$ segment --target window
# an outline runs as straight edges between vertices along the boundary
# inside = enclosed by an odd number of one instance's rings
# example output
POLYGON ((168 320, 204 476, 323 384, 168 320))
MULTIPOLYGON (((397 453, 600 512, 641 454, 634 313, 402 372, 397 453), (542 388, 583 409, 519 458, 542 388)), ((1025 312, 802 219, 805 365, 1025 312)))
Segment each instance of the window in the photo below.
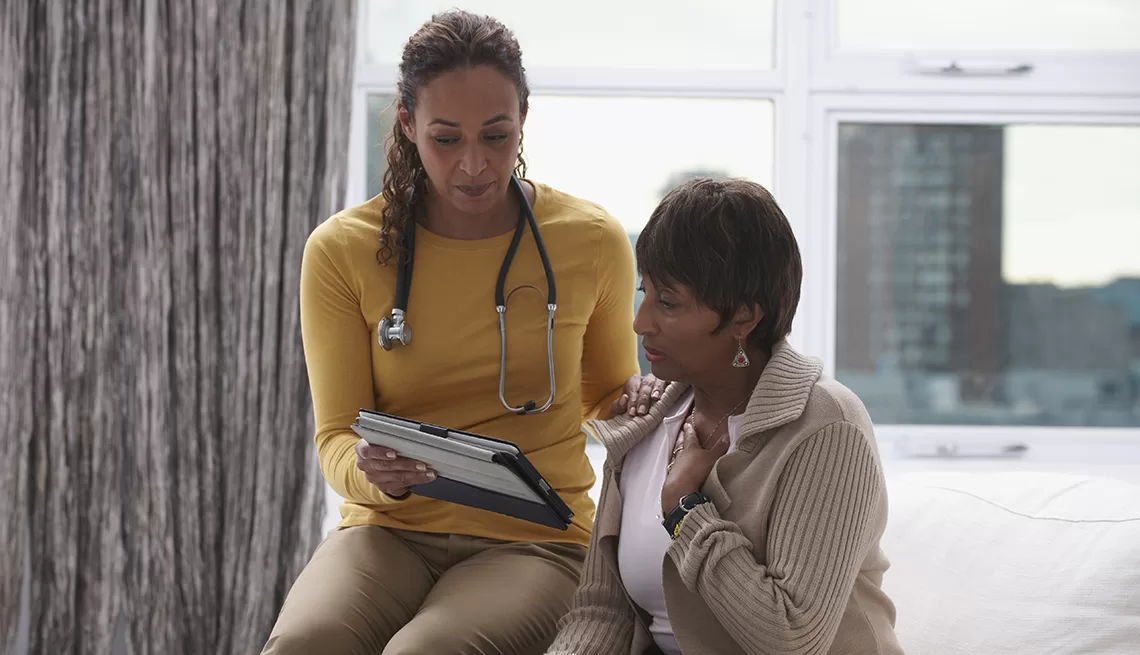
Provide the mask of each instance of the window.
POLYGON ((370 198, 381 194, 383 186, 383 175, 387 168, 387 161, 385 157, 385 150, 388 140, 393 133, 396 117, 395 94, 368 94, 367 99, 367 136, 365 197, 370 198))
MULTIPOLYGON (((599 204, 622 222, 633 236, 640 230, 664 194, 685 179, 696 176, 743 177, 772 186, 774 120, 772 102, 761 100, 686 98, 602 97, 534 95, 524 131, 524 145, 529 177, 599 204), (679 126, 687 126, 694 138, 675 139, 679 126), (717 116, 717 121, 705 123, 704 116, 717 116)), ((383 143, 391 135, 396 114, 391 94, 370 94, 367 98, 367 198, 379 194, 385 165, 383 143)))
MULTIPOLYGON (((534 95, 524 130, 524 150, 528 164, 528 177, 597 203, 625 225, 632 243, 662 197, 677 184, 694 176, 743 177, 772 186, 774 120, 772 102, 763 100, 688 98, 600 97, 534 95), (700 133, 702 138, 674 139, 678 125, 700 133), (717 121, 702 125, 702 116, 717 116, 717 121)), ((380 144, 391 134, 395 112, 391 94, 368 95, 368 144, 380 144)), ((385 166, 382 147, 370 147, 367 156, 367 198, 380 193, 385 166)), ((643 352, 639 353, 643 371, 650 370, 643 352)), ((636 302, 640 304, 642 293, 637 291, 636 302)))
POLYGON ((813 54, 813 86, 838 92, 898 91, 936 93, 963 98, 970 94, 1050 94, 1059 99, 1082 94, 1134 97, 1140 93, 1140 3, 1129 0, 966 0, 947 2, 942 0, 809 0, 810 6, 835 28, 819 36, 813 54))
POLYGON ((534 96, 525 128, 525 148, 532 177, 600 204, 621 221, 632 235, 638 232, 665 193, 685 179, 699 175, 745 177, 770 186, 772 180, 774 123, 771 101, 721 99, 534 96), (706 123, 701 117, 715 116, 717 120, 706 123), (677 138, 678 132, 691 134, 691 138, 677 138))
POLYGON ((959 0, 952 2, 941 0, 838 0, 838 33, 840 46, 861 49, 988 51, 1052 51, 1140 50, 1140 3, 1131 0, 959 0))
MULTIPOLYGON (((765 0, 757 2, 589 2, 564 9, 518 0, 476 0, 463 6, 500 17, 520 38, 532 87, 532 109, 524 134, 530 177, 601 204, 625 225, 632 241, 667 188, 693 173, 747 177, 771 187, 797 232, 804 261, 804 286, 791 341, 824 361, 825 370, 855 390, 871 411, 887 468, 910 461, 908 453, 944 451, 946 443, 987 445, 994 454, 1014 439, 1033 445, 1033 465, 1096 472, 1124 460, 1140 481, 1140 191, 1140 5, 1130 0, 937 0, 765 0)), ((362 9, 350 203, 378 193, 383 164, 381 141, 390 134, 397 59, 404 40, 432 13, 454 4, 429 0, 365 0, 362 9)))
MULTIPOLYGON (((700 176, 748 178, 770 186, 773 172, 773 109, 770 101, 717 99, 534 96, 523 136, 530 177, 597 203, 623 223, 633 243, 658 202, 670 190, 688 178, 700 176), (674 138, 679 129, 701 135, 697 138, 674 138), (717 120, 706 124, 700 117, 717 116, 717 120)), ((643 372, 649 372, 649 365, 639 345, 639 358, 643 372)), ((639 306, 644 294, 636 292, 635 307, 639 306)))
POLYGON ((905 424, 971 424, 1140 427, 1140 223, 1140 126, 849 123, 843 122, 838 131, 838 240, 837 377, 869 401, 868 407, 876 421, 905 424), (883 321, 897 327, 903 338, 893 343, 879 337, 883 321), (897 199, 875 208, 865 201, 869 193, 897 199), (949 261, 966 261, 964 266, 949 268, 949 261), (914 185, 922 185, 922 194, 909 193, 914 185), (899 170, 909 170, 913 177, 895 175, 899 170))
MULTIPOLYGON (((495 16, 512 30, 520 42, 528 70, 550 67, 690 70, 713 69, 755 70, 772 68, 773 57, 774 0, 708 0, 698 6, 682 0, 581 0, 572 4, 550 5, 514 0, 477 0, 461 4, 463 9, 495 16)), ((454 7, 454 2, 418 0, 366 0, 362 5, 365 24, 363 44, 365 63, 397 65, 404 41, 434 13, 454 7)))

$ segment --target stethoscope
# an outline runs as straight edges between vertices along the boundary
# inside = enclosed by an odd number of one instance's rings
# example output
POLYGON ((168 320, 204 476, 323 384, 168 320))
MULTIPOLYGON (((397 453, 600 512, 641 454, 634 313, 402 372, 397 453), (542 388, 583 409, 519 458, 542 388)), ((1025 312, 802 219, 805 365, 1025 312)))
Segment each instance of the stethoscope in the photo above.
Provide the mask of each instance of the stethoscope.
MULTIPOLYGON (((547 410, 552 404, 556 390, 553 363, 552 340, 556 307, 556 287, 551 265, 532 210, 527 201, 525 192, 519 179, 512 175, 512 185, 519 194, 521 207, 513 238, 500 268, 495 291, 495 309, 498 315, 501 348, 499 386, 499 398, 504 407, 510 411, 519 414, 541 413, 547 410), (531 400, 518 407, 509 404, 505 398, 505 374, 506 340, 505 320, 506 302, 504 290, 507 275, 512 261, 517 251, 526 224, 530 225, 543 266, 548 287, 548 318, 546 332, 549 381, 549 395, 544 405, 538 407, 535 401, 531 400)), ((411 340, 411 331, 406 319, 414 259, 414 225, 403 235, 406 252, 397 270, 397 286, 394 306, 390 317, 381 318, 377 330, 379 345, 387 351, 398 345, 407 346, 411 340)))

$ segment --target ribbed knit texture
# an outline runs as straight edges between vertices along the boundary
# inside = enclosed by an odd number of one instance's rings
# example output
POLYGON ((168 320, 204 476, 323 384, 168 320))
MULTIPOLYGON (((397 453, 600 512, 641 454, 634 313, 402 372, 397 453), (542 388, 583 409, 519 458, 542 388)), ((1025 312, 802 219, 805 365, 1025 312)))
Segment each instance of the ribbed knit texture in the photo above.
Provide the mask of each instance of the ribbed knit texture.
MULTIPOLYGON (((894 608, 879 589, 876 577, 887 565, 877 545, 886 519, 885 487, 868 416, 856 397, 833 380, 822 380, 818 361, 799 355, 784 342, 776 347, 743 415, 733 464, 734 478, 711 476, 704 489, 714 500, 690 512, 667 553, 665 587, 672 625, 685 652, 728 652, 809 655, 848 653, 901 654, 893 635, 894 608), (749 492, 729 499, 725 487, 749 492), (737 521, 725 520, 719 508, 729 508, 737 521), (758 549, 746 533, 763 535, 758 549), (854 607, 856 620, 844 622, 845 612, 854 607), (693 616, 696 607, 706 616, 693 616)), ((651 432, 687 389, 674 383, 646 417, 624 417, 588 424, 609 451, 595 531, 578 596, 550 653, 561 655, 633 653, 640 621, 624 590, 610 549, 620 525, 621 503, 617 482, 626 453, 651 432)))
MULTIPOLYGON (((581 580, 571 612, 562 620, 561 626, 572 626, 569 630, 563 628, 550 652, 559 654, 596 653, 616 654, 628 651, 635 624, 635 618, 630 608, 620 581, 614 572, 602 558, 587 554, 581 580)), ((611 495, 616 488, 604 483, 601 493, 599 511, 606 506, 607 501, 612 501, 611 495)), ((592 534, 588 553, 597 553, 599 534, 596 530, 592 534)))
POLYGON ((809 654, 829 652, 856 575, 867 550, 869 528, 881 498, 881 477, 867 440, 852 424, 836 423, 810 437, 795 452, 786 465, 775 499, 768 542, 768 566, 759 564, 752 555, 751 544, 734 523, 722 520, 712 504, 701 505, 684 520, 680 534, 668 552, 688 589, 701 594, 730 635, 749 652, 809 654))

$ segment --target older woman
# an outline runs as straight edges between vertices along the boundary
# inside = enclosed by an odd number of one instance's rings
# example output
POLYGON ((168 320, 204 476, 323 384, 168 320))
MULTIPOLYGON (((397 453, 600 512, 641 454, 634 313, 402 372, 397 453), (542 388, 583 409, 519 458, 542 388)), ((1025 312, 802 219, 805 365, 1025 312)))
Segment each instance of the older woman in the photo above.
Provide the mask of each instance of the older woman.
POLYGON ((798 245, 787 219, 767 190, 751 182, 696 180, 678 188, 662 200, 637 242, 638 265, 646 295, 634 322, 656 377, 672 382, 648 411, 588 425, 608 450, 598 514, 579 590, 550 652, 567 654, 666 653, 900 654, 894 630, 895 608, 880 586, 888 561, 878 546, 887 518, 887 496, 870 418, 857 396, 823 374, 820 362, 796 352, 786 341, 799 300, 802 271, 798 245))

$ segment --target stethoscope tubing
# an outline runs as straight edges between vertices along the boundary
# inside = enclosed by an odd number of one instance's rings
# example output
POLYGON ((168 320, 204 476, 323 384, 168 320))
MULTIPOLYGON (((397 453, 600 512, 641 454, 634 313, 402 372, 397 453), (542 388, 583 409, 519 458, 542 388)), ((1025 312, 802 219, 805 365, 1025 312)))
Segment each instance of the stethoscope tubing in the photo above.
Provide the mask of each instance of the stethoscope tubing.
MULTIPOLYGON (((498 318, 501 351, 500 355, 499 400, 505 408, 516 414, 540 413, 546 411, 553 403, 556 392, 556 383, 553 358, 553 332, 557 307, 556 284, 553 270, 532 209, 526 198, 525 191, 518 177, 512 175, 511 184, 520 196, 520 214, 512 240, 500 268, 495 287, 495 308, 498 318), (548 287, 547 318, 547 358, 549 381, 549 395, 545 403, 539 408, 533 399, 519 406, 513 406, 505 399, 506 335, 505 318, 506 310, 505 287, 507 274, 522 238, 522 234, 527 225, 531 229, 544 271, 548 287)), ((407 310, 409 302, 415 250, 415 228, 413 224, 403 235, 404 251, 397 272, 397 287, 391 317, 383 318, 377 328, 378 341, 384 350, 389 350, 397 344, 407 346, 410 342, 411 333, 407 321, 407 310)))

